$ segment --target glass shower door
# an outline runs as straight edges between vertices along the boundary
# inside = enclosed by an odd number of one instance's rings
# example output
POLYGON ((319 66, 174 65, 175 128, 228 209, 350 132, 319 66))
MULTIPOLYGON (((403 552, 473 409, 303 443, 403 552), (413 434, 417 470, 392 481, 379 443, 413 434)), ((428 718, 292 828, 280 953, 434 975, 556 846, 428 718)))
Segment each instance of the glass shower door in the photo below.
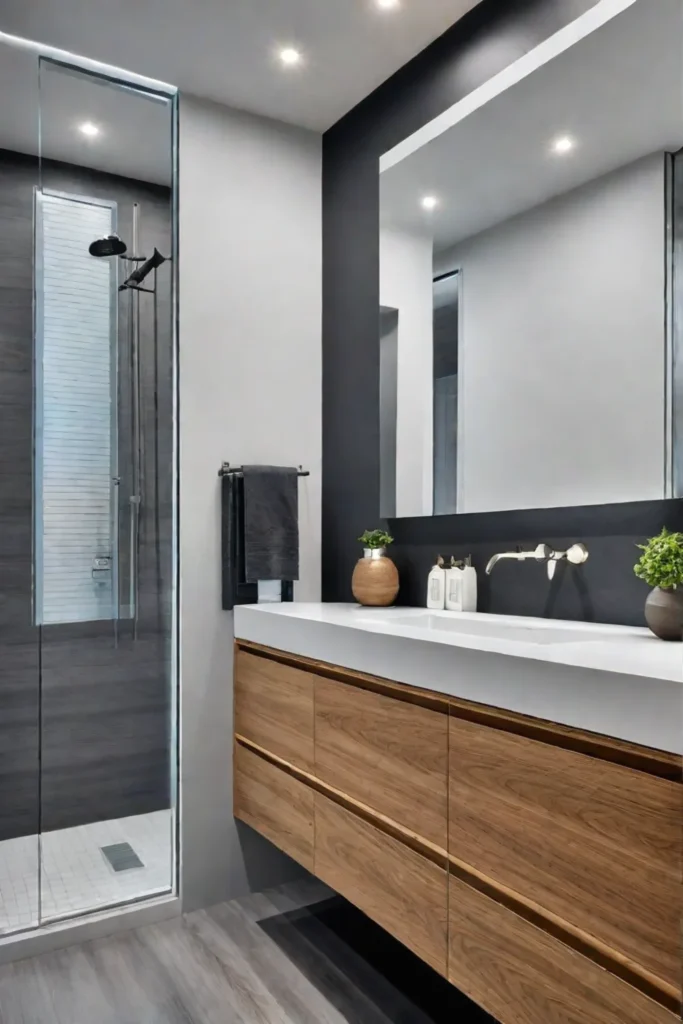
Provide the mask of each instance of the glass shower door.
POLYGON ((40 657, 39 630, 34 623, 33 604, 32 456, 33 445, 33 203, 38 174, 38 96, 37 55, 0 40, 0 91, 3 113, 0 117, 0 936, 37 926, 40 918, 39 896, 40 764, 40 657))
POLYGON ((0 36, 0 545, 0 937, 50 922, 176 890, 177 643, 176 556, 176 348, 174 303, 175 177, 174 169, 175 99, 135 83, 121 83, 40 55, 39 47, 0 36))
POLYGON ((36 618, 41 640, 40 903, 44 922, 171 892, 175 885, 175 499, 173 264, 173 101, 42 57, 40 61, 40 175, 36 198, 36 351, 35 538, 36 618))

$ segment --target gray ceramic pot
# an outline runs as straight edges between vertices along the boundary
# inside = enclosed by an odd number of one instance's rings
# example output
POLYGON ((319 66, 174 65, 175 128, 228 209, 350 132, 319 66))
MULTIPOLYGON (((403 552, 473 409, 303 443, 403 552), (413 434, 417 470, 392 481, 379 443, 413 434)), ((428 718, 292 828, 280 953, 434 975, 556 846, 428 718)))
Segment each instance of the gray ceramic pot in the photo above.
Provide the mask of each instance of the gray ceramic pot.
POLYGON ((645 618, 650 629, 660 639, 668 641, 683 641, 683 589, 669 589, 655 588, 650 594, 645 605, 645 618))

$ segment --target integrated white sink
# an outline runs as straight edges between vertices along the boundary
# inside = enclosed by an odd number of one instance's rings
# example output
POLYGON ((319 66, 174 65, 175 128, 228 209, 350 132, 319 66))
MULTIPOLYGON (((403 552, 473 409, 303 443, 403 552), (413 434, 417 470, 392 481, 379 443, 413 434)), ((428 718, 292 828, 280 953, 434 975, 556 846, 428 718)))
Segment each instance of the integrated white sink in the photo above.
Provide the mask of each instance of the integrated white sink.
POLYGON ((251 606, 248 611, 236 613, 235 620, 238 629, 245 616, 256 628, 256 634, 250 638, 267 645, 271 634, 277 639, 297 634, 307 636, 313 622, 342 631, 351 643, 360 642, 361 634, 380 635, 425 643, 430 647, 471 650, 637 676, 683 682, 683 649, 681 645, 665 643, 656 639, 646 628, 483 613, 466 613, 399 607, 373 609, 349 604, 293 604, 251 606))
POLYGON ((526 620, 515 617, 462 613, 443 613, 415 610, 408 614, 389 614, 380 612, 367 616, 363 624, 370 627, 389 626, 398 629, 423 629, 428 631, 443 632, 473 638, 478 637, 544 645, 555 644, 595 642, 618 638, 623 634, 615 627, 587 626, 581 623, 573 624, 564 623, 559 628, 555 622, 537 619, 526 620))

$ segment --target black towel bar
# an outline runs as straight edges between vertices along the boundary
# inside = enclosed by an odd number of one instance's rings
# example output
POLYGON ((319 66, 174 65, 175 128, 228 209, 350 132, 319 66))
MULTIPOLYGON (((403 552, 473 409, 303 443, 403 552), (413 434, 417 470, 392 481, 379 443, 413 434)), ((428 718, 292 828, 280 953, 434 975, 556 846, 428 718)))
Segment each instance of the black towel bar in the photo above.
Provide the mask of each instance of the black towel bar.
MULTIPOLYGON (((242 474, 242 467, 233 467, 228 463, 223 463, 218 472, 219 478, 232 474, 242 474)), ((306 477, 310 476, 310 471, 303 470, 303 468, 299 466, 298 477, 306 477)))

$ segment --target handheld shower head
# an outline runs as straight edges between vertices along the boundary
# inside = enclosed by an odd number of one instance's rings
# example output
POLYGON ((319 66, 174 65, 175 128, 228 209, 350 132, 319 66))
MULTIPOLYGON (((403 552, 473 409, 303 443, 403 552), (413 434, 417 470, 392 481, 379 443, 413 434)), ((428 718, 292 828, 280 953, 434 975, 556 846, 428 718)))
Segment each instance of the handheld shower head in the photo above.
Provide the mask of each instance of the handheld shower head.
POLYGON ((90 255, 98 258, 102 257, 121 256, 125 254, 127 250, 127 246, 117 235, 113 234, 101 239, 96 240, 91 243, 88 250, 90 255))
POLYGON ((166 262, 168 258, 163 256, 155 246, 153 255, 140 266, 134 270, 123 284, 119 286, 119 291, 123 291, 130 287, 137 288, 151 272, 166 262))

